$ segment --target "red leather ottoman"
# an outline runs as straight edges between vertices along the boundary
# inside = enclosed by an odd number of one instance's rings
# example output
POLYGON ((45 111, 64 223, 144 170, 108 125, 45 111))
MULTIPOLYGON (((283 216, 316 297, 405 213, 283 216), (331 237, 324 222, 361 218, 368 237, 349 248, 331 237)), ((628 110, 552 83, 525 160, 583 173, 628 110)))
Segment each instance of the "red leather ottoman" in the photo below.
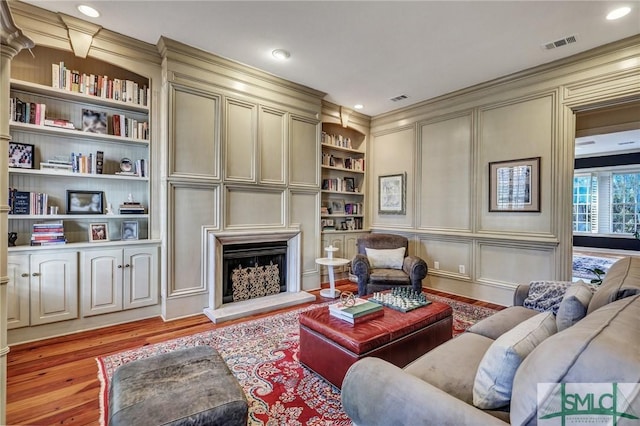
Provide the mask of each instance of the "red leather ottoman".
POLYGON ((428 351, 452 338, 452 308, 446 304, 434 302, 427 306, 405 313, 384 307, 384 316, 354 325, 330 315, 327 306, 300 313, 300 340, 299 361, 335 386, 341 388, 342 382, 349 367, 362 357, 375 356, 402 368, 428 351))

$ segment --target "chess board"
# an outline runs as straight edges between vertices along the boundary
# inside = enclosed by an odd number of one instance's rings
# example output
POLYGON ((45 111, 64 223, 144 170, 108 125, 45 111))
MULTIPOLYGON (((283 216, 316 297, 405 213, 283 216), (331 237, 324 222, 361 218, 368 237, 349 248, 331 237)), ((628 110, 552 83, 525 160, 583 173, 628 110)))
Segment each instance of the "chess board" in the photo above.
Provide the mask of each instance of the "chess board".
POLYGON ((375 302, 392 309, 405 313, 418 308, 429 305, 431 303, 423 293, 418 293, 412 290, 406 289, 394 289, 389 292, 375 292, 369 300, 375 302))

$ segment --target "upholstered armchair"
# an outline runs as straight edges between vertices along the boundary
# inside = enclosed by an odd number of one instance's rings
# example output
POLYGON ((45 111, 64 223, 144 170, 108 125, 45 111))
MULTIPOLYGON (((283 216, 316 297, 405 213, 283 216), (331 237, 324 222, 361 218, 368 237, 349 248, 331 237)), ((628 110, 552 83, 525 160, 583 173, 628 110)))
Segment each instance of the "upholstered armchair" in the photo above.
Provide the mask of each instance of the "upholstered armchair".
POLYGON ((357 240, 357 253, 352 262, 352 271, 358 278, 358 292, 360 296, 397 287, 404 287, 411 288, 417 291, 422 291, 422 280, 427 276, 427 266, 424 260, 418 257, 408 255, 408 238, 399 235, 389 234, 367 234, 357 240))

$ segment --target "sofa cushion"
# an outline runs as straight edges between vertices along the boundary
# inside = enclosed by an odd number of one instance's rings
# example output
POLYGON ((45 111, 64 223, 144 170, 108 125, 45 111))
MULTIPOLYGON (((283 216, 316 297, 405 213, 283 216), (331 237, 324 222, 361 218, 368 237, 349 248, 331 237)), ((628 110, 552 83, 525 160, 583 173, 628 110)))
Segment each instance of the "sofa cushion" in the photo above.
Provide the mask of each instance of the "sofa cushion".
POLYGON ((370 273, 369 280, 370 284, 381 283, 408 284, 411 282, 409 276, 401 270, 397 269, 372 269, 370 273))
POLYGON ((472 392, 475 375, 479 364, 484 354, 494 341, 483 336, 470 333, 465 333, 433 349, 404 368, 405 372, 415 376, 466 403, 471 405, 473 399, 472 392))
POLYGON ((559 332, 573 325, 587 314, 587 308, 592 297, 594 289, 590 286, 579 280, 568 288, 560 304, 556 317, 556 324, 559 332))
POLYGON ((510 403, 514 376, 523 359, 539 344, 548 337, 555 333, 557 329, 554 315, 550 312, 545 312, 534 316, 521 323, 495 340, 491 346, 484 355, 476 374, 473 389, 473 403, 476 407, 484 409, 496 409, 510 403))
MULTIPOLYGON (((640 328, 637 323, 640 316, 640 294, 608 304, 588 315, 583 320, 545 340, 524 360, 514 379, 513 394, 519 396, 511 401, 511 424, 526 425, 537 423, 537 383, 640 383, 640 350, 637 342, 640 342, 640 328)), ((640 414, 640 396, 636 395, 635 400, 630 402, 634 405, 635 412, 640 414)))
POLYGON ((478 322, 466 330, 472 333, 479 334, 494 340, 520 323, 538 314, 538 312, 521 306, 513 306, 502 310, 478 322))
POLYGON ((379 249, 365 248, 368 259, 372 268, 398 269, 402 269, 405 252, 405 247, 400 247, 395 249, 379 249))
POLYGON ((592 298, 587 311, 588 314, 607 304, 619 299, 637 294, 640 294, 640 257, 626 257, 619 260, 609 268, 602 283, 592 298))

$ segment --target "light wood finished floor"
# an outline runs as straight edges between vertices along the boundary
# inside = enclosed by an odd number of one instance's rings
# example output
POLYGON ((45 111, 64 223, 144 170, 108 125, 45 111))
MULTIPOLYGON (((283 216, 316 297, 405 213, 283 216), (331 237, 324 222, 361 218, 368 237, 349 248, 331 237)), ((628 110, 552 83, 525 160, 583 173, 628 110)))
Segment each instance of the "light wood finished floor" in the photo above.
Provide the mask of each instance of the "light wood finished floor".
MULTIPOLYGON (((99 425, 99 384, 96 357, 135 348, 221 327, 214 324, 204 315, 197 315, 189 318, 166 322, 159 318, 149 319, 32 343, 13 346, 8 356, 7 421, 9 425, 99 425)), ((496 309, 503 307, 457 296, 431 291, 459 300, 496 309)), ((340 281, 338 286, 340 290, 357 291, 357 287, 348 281, 340 281)), ((246 319, 227 322, 222 326, 274 314, 268 313, 254 316, 246 319)), ((315 291, 316 303, 327 301, 315 291)))

